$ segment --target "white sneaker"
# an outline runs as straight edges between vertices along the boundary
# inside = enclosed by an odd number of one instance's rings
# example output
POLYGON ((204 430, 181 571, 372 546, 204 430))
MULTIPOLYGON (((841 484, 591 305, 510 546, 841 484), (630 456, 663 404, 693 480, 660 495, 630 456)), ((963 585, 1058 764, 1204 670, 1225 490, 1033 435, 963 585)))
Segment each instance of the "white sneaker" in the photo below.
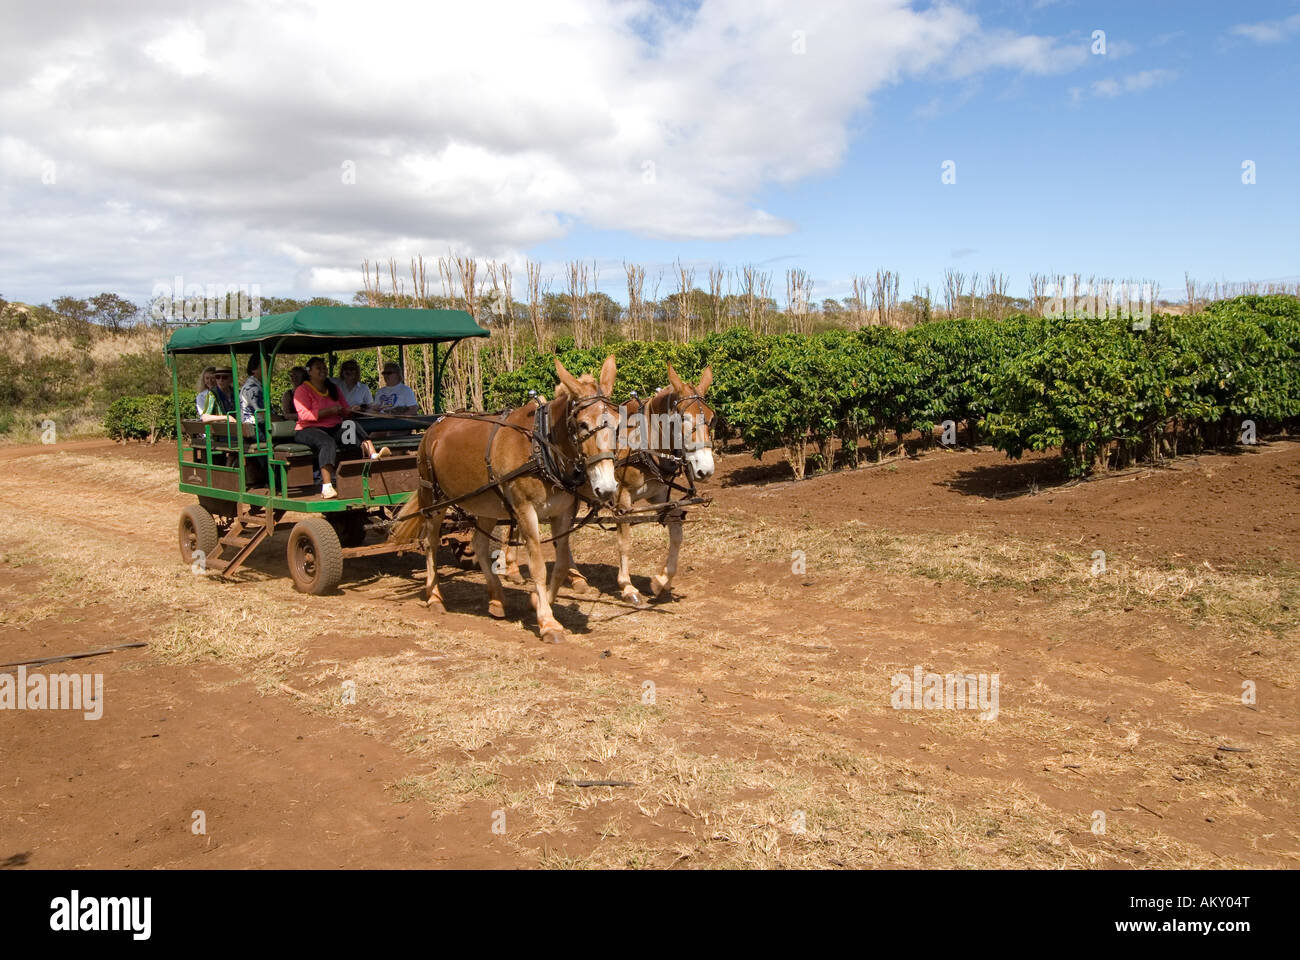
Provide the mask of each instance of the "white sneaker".
POLYGON ((337 498, 338 494, 333 485, 329 483, 322 484, 321 497, 323 499, 332 499, 337 498))

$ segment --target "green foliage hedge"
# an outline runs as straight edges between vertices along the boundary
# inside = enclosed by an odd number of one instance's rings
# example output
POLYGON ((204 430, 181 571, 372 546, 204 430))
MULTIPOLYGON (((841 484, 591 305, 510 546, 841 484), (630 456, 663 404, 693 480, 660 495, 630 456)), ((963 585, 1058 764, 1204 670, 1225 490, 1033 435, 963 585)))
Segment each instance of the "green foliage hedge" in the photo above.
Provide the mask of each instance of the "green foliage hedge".
POLYGON ((1129 321, 1114 319, 1060 319, 1033 321, 1023 348, 1006 362, 992 380, 991 407, 984 420, 994 445, 1016 458, 1026 451, 1059 447, 1071 473, 1082 474, 1108 463, 1119 467, 1139 457, 1236 442, 1243 419, 1255 421, 1257 432, 1293 425, 1300 413, 1300 301, 1288 296, 1250 297, 1216 303, 1203 313, 1186 316, 1160 315, 1152 318, 1149 330, 1133 330, 1129 321))
MULTIPOLYGON (((499 409, 524 403, 530 390, 554 396, 556 356, 573 374, 597 373, 605 357, 613 352, 619 367, 614 399, 623 403, 633 390, 645 397, 666 384, 668 362, 690 382, 711 364, 715 378, 709 396, 724 429, 738 436, 755 455, 782 449, 798 477, 810 459, 829 467, 833 439, 838 438, 846 460, 855 464, 862 438, 879 458, 890 433, 897 439, 914 429, 929 437, 944 420, 966 425, 970 439, 983 438, 1012 457, 1059 447, 1071 473, 1081 474, 1108 464, 1119 466, 1138 458, 1237 442, 1243 420, 1253 420, 1259 433, 1296 426, 1300 419, 1300 299, 1284 296, 1247 296, 1213 304, 1201 314, 1153 316, 1148 330, 1134 330, 1130 320, 1090 318, 945 319, 922 324, 905 331, 887 328, 762 336, 737 328, 685 344, 633 341, 580 350, 562 338, 549 353, 531 353, 517 368, 484 385, 488 407, 499 409)), ((169 397, 126 397, 114 403, 104 423, 111 437, 157 437, 173 435, 169 397)))
MULTIPOLYGON (((168 394, 149 394, 151 395, 121 397, 111 403, 104 417, 104 431, 110 438, 118 440, 147 440, 151 442, 175 437, 175 423, 172 404, 172 397, 168 394)), ((183 416, 193 417, 194 393, 184 393, 181 398, 183 416)))
POLYGON ((809 457, 829 466, 830 439, 837 436, 847 461, 855 464, 863 437, 878 458, 890 433, 897 438, 915 429, 928 437, 945 420, 966 425, 969 440, 985 439, 1012 457, 1059 447, 1071 473, 1082 474, 1107 464, 1120 467, 1139 458, 1237 442, 1243 420, 1254 420, 1258 433, 1295 425, 1300 416, 1300 299, 1284 296, 1247 296, 1214 304, 1201 314, 1153 316, 1148 330, 1134 330, 1132 320, 1113 318, 944 319, 903 331, 875 326, 854 332, 833 330, 806 337, 790 334, 760 336, 739 328, 686 344, 627 342, 604 349, 574 350, 571 343, 558 344, 555 354, 534 355, 518 369, 495 380, 487 393, 499 407, 521 403, 532 388, 550 396, 555 386, 554 355, 575 373, 594 372, 610 351, 619 361, 617 400, 634 388, 644 396, 664 383, 666 361, 692 381, 707 364, 714 367, 714 384, 709 397, 720 416, 756 455, 781 448, 799 477, 809 457))

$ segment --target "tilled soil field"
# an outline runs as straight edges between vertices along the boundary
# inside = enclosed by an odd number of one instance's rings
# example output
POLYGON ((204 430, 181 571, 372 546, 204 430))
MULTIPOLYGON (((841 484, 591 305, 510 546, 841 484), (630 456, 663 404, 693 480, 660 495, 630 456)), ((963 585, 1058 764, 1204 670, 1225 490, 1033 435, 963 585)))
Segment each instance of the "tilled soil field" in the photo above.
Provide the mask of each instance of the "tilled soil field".
MULTIPOLYGON (((0 710, 0 864, 9 867, 604 867, 1295 867, 1300 860, 1300 828, 1294 784, 1300 779, 1300 515, 1300 443, 1281 438, 1233 456, 1215 454, 1067 485, 1053 457, 1010 462, 997 453, 940 451, 793 482, 776 457, 723 456, 711 506, 692 515, 672 596, 639 611, 618 598, 616 537, 592 528, 574 536, 574 554, 595 589, 561 596, 556 609, 570 636, 560 647, 540 643, 525 587, 507 583, 507 620, 489 620, 481 574, 442 556, 446 615, 422 606, 423 560, 415 555, 348 562, 341 593, 321 599, 295 594, 285 569, 283 532, 232 579, 193 575, 178 557, 174 449, 97 442, 0 450, 0 663, 145 641, 149 646, 41 669, 103 674, 102 719, 57 710, 0 710), (897 709, 897 674, 997 678, 995 706, 897 709)), ((667 546, 663 529, 646 524, 637 530, 633 581, 645 594, 667 546)))

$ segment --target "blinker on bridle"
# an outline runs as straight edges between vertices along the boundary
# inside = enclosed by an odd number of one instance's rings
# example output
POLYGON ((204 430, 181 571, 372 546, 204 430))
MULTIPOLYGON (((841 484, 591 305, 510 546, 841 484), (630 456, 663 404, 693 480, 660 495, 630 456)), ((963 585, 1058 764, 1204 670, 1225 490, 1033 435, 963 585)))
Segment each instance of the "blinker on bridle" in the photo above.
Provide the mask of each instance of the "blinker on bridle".
MULTIPOLYGON (((672 413, 680 417, 694 415, 688 413, 684 414, 679 410, 682 405, 691 401, 698 401, 704 409, 711 413, 714 413, 700 394, 692 394, 677 400, 673 406, 672 413)), ((683 430, 683 452, 692 452, 705 449, 712 450, 713 446, 711 435, 709 440, 703 443, 691 442, 688 446, 683 430)), ((706 420, 705 425, 709 426, 706 420)))
MULTIPOLYGON (((612 411, 617 410, 611 398, 607 397, 597 387, 597 393, 589 397, 570 400, 566 426, 580 455, 582 454, 581 445, 602 429, 601 425, 589 427, 577 420, 577 414, 588 407, 598 404, 605 405, 612 411)), ((584 467, 589 468, 594 464, 604 460, 614 460, 616 456, 615 450, 611 448, 585 457, 584 467)))

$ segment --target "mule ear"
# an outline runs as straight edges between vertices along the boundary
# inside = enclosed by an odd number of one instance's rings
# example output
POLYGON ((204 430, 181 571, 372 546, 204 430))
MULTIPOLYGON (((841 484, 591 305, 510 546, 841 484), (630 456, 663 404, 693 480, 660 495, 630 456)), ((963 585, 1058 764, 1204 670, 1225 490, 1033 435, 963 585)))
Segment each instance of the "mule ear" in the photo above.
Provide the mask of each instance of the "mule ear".
POLYGON ((712 383, 713 377, 711 365, 704 369, 699 379, 697 391, 698 395, 704 396, 712 383))
POLYGON ((667 369, 669 378, 669 382, 675 392, 679 395, 687 395, 688 392, 672 365, 668 362, 667 369))
POLYGON ((556 372, 560 382, 568 391, 571 396, 576 397, 581 396, 581 390, 576 380, 573 376, 563 365, 557 356, 555 362, 556 372))
POLYGON ((616 375, 617 366, 615 356, 612 354, 606 358, 601 368, 599 376, 599 382, 602 393, 606 396, 612 396, 616 375))

